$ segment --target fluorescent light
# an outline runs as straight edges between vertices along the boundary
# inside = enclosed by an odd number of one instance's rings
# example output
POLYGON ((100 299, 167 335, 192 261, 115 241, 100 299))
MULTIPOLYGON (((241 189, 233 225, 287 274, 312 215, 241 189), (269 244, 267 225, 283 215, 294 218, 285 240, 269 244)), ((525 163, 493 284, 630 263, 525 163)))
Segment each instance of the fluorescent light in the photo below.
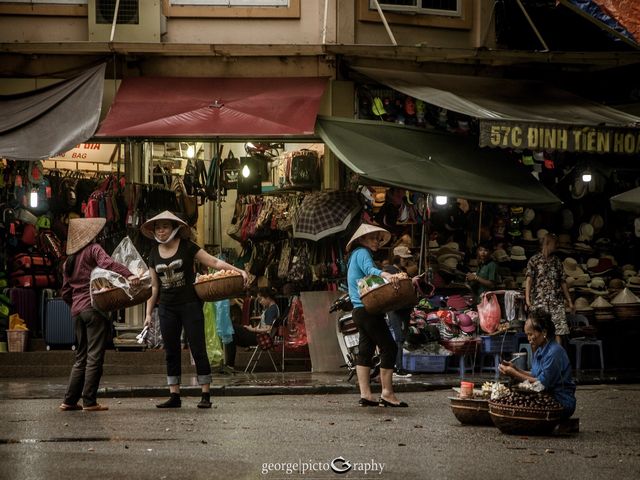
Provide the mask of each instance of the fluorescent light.
POLYGON ((38 193, 36 190, 32 190, 30 194, 30 207, 35 208, 38 206, 38 193))
POLYGON ((590 182, 592 179, 592 175, 588 172, 586 172, 582 174, 582 181, 586 183, 590 182))
POLYGON ((446 205, 448 201, 448 196, 438 195, 435 197, 435 201, 437 205, 446 205))
POLYGON ((188 158, 194 158, 195 154, 195 146, 193 145, 189 145, 186 153, 188 158))
POLYGON ((244 178, 248 178, 249 177, 251 172, 250 171, 249 166, 245 164, 242 169, 241 173, 244 178))

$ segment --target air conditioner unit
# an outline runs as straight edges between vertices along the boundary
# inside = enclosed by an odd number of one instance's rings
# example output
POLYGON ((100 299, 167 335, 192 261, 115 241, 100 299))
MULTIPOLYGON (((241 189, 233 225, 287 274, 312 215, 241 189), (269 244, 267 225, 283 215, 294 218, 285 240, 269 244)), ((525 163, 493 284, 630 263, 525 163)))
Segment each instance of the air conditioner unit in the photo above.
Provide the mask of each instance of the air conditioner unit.
MULTIPOLYGON (((161 42, 161 34, 164 29, 165 20, 161 12, 161 0, 120 0, 113 42, 161 42)), ((89 40, 95 42, 106 42, 110 41, 113 19, 117 0, 88 0, 88 22, 89 40)))

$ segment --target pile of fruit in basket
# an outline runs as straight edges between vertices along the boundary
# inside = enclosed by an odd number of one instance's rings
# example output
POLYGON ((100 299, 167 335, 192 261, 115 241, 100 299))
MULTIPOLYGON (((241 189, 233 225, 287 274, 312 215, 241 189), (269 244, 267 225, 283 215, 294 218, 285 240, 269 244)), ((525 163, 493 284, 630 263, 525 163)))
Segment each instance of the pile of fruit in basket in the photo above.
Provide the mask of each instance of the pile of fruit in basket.
POLYGON ((534 394, 523 393, 510 390, 509 392, 492 400, 494 403, 507 406, 513 406, 538 409, 557 409, 562 407, 551 395, 542 393, 534 394))
POLYGON ((230 277, 233 276, 240 276, 241 274, 234 270, 219 270, 214 273, 198 275, 196 279, 196 283, 206 282, 207 281, 230 277))

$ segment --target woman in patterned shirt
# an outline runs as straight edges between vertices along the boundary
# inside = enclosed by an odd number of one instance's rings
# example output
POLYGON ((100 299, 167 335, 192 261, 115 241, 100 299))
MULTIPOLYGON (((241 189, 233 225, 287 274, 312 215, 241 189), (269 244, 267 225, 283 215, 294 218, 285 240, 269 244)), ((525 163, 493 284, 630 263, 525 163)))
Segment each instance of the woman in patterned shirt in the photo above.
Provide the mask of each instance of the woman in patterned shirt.
POLYGON ((562 346, 562 337, 569 334, 569 329, 566 318, 564 299, 573 314, 574 306, 567 285, 562 263, 554 253, 557 245, 557 238, 555 234, 548 233, 542 240, 541 252, 531 257, 527 265, 525 291, 525 302, 530 311, 534 309, 540 309, 550 314, 555 327, 556 341, 562 346))

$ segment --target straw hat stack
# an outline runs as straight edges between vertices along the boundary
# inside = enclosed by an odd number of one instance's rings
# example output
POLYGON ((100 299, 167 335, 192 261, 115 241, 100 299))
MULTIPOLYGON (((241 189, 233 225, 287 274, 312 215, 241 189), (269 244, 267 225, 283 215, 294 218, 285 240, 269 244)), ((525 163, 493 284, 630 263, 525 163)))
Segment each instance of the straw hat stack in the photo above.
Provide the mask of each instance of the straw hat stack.
POLYGON ((613 305, 607 301, 604 297, 599 296, 589 305, 593 308, 595 321, 602 322, 610 321, 615 319, 615 317, 613 309, 613 305))
POLYGON ((626 320, 635 318, 640 316, 640 300, 632 291, 625 287, 619 294, 610 301, 613 306, 615 315, 620 320, 626 320))
POLYGON ((584 297, 580 297, 575 300, 574 304, 576 313, 584 316, 591 320, 594 318, 594 309, 590 305, 588 300, 584 297))

